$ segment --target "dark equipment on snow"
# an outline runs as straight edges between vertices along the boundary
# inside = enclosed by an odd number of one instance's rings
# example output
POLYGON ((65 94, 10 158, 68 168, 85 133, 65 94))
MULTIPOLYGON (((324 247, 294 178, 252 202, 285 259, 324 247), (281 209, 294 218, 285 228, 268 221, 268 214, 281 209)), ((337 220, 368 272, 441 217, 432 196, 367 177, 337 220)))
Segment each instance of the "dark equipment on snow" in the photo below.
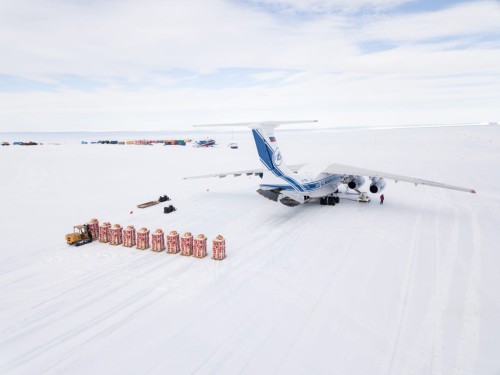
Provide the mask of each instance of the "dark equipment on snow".
POLYGON ((169 206, 164 207, 164 213, 166 214, 176 211, 176 209, 173 205, 169 205, 169 206))

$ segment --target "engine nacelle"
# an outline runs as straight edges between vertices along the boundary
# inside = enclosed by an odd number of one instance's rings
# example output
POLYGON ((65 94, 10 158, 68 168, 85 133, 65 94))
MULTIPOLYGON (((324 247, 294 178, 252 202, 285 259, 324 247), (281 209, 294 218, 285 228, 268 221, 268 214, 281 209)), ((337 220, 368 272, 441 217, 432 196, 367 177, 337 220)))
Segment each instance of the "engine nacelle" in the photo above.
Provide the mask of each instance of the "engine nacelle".
POLYGON ((310 198, 294 191, 286 191, 282 190, 278 196, 278 201, 284 205, 291 207, 294 207, 304 203, 305 201, 309 199, 310 198))
POLYGON ((381 178, 372 178, 372 182, 370 186, 370 192, 373 193, 380 193, 385 188, 386 184, 385 180, 381 178))
POLYGON ((354 189, 359 189, 365 182, 365 178, 361 176, 349 176, 349 177, 346 182, 347 182, 347 186, 351 189, 356 190, 354 189))
POLYGON ((278 201, 284 205, 289 207, 293 207, 297 206, 301 204, 301 202, 295 200, 283 194, 279 194, 278 201))
POLYGON ((266 198, 276 202, 278 201, 279 193, 278 191, 272 190, 258 189, 257 192, 259 194, 266 198))

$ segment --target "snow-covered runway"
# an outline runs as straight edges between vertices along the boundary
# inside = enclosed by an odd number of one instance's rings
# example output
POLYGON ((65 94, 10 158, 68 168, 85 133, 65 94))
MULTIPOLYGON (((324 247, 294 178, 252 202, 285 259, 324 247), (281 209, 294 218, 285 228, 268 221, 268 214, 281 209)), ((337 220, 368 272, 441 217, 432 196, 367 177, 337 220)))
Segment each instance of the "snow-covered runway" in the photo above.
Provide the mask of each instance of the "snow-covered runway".
MULTIPOLYGON (((287 164, 327 160, 474 188, 477 195, 388 181, 383 207, 375 197, 369 205, 346 200, 333 207, 310 203, 292 209, 267 200, 255 193, 260 179, 251 177, 198 180, 181 180, 186 176, 260 167, 250 131, 236 135, 240 148, 195 149, 190 147, 87 145, 8 147, 0 148, 1 182, 0 305, 0 373, 8 374, 57 373, 192 374, 276 373, 285 374, 491 374, 500 372, 500 298, 497 291, 500 280, 499 230, 500 214, 500 127, 495 126, 351 131, 276 132, 287 164), (228 258, 221 262, 94 243, 77 248, 65 245, 64 234, 93 217, 116 224, 207 234, 210 240, 220 233, 226 237, 228 258), (154 198, 167 193, 173 201, 141 210, 134 205, 154 198), (165 216, 162 206, 173 203, 179 211, 165 216)), ((230 135, 220 133, 222 146, 230 135)))

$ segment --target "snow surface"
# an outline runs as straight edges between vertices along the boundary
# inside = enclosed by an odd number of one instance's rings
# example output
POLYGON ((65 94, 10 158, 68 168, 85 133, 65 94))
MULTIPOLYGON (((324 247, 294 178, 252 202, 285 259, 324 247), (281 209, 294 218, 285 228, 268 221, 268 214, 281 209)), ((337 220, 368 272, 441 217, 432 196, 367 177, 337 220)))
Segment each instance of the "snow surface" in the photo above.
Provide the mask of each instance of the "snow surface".
MULTIPOLYGON (((209 374, 495 374, 500 372, 500 231, 500 136, 499 126, 347 131, 276 132, 286 163, 331 161, 475 188, 477 195, 388 181, 383 207, 375 196, 369 205, 346 200, 333 207, 310 203, 293 209, 267 200, 255 193, 260 178, 249 177, 197 180, 181 180, 186 176, 260 167, 250 132, 218 135, 221 147, 205 149, 176 146, 77 145, 78 139, 67 139, 66 146, 0 147, 1 182, 0 187, 0 374, 58 373, 63 374, 209 374), (227 238, 227 260, 216 261, 94 243, 77 248, 66 245, 64 235, 93 217, 116 224, 207 234, 210 240, 220 233, 227 238), (142 210, 134 206, 165 194, 173 200, 142 210), (174 204, 179 210, 165 216, 162 206, 174 204), (239 142, 238 151, 225 147, 231 140, 239 142)), ((14 141, 5 134, 0 134, 0 140, 14 141)))

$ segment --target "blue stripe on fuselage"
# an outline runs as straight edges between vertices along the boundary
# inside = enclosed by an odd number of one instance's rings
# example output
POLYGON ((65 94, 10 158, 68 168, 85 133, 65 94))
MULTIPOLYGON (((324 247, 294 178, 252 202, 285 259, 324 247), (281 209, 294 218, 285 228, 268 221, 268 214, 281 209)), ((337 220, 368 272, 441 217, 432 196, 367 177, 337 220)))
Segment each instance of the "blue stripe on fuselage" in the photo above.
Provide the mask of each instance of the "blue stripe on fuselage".
MULTIPOLYGON (((334 182, 340 182, 342 178, 342 175, 330 175, 320 180, 309 182, 301 185, 305 188, 305 192, 312 192, 317 190, 334 182)), ((262 184, 259 186, 267 188, 276 188, 286 190, 290 190, 291 186, 287 185, 269 184, 262 184)))

